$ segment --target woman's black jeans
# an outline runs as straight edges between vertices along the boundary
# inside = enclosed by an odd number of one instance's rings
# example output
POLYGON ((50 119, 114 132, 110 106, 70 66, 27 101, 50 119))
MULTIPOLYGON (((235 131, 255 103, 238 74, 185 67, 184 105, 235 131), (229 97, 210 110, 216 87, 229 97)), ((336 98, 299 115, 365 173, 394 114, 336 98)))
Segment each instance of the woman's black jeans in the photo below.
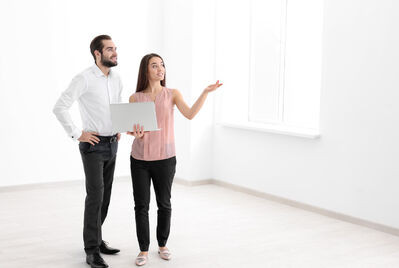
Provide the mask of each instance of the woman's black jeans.
POLYGON ((131 165, 131 173, 135 206, 136 233, 141 251, 148 251, 150 242, 149 219, 148 215, 150 199, 150 192, 151 180, 152 180, 158 208, 157 229, 157 238, 159 247, 164 247, 166 244, 170 233, 171 211, 171 191, 173 179, 175 174, 176 162, 176 157, 154 161, 146 161, 134 159, 131 155, 130 159, 131 165))

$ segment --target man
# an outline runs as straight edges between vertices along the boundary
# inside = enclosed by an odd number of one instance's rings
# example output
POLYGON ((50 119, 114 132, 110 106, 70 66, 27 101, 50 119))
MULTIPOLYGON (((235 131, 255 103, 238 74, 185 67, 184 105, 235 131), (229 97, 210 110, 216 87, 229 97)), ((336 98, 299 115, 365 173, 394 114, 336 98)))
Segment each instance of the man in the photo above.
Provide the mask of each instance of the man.
POLYGON ((108 247, 102 239, 101 227, 106 217, 110 200, 117 149, 120 133, 113 133, 110 112, 110 103, 117 103, 121 102, 122 83, 119 77, 111 68, 117 65, 117 54, 115 45, 110 36, 101 35, 94 38, 90 45, 91 54, 95 60, 95 64, 74 77, 70 85, 62 94, 55 105, 53 111, 67 133, 72 139, 80 141, 79 146, 85 174, 86 193, 83 234, 86 257, 86 262, 93 267, 109 267, 99 253, 114 254, 120 250, 108 247), (78 101, 82 120, 83 130, 78 129, 72 121, 69 110, 76 99, 78 101))

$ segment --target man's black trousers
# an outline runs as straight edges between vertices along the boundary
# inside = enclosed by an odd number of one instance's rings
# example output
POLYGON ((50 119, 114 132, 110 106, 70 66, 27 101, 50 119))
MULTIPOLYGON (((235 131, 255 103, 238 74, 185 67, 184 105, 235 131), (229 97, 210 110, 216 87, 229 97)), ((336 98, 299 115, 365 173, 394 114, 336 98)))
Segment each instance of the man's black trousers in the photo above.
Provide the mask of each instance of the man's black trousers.
POLYGON ((100 142, 94 146, 86 142, 80 142, 79 147, 83 164, 85 175, 86 194, 84 214, 84 222, 83 235, 85 252, 88 254, 99 252, 99 247, 102 241, 102 236, 101 227, 106 218, 110 201, 115 165, 118 143, 115 136, 105 137, 99 136, 100 142))

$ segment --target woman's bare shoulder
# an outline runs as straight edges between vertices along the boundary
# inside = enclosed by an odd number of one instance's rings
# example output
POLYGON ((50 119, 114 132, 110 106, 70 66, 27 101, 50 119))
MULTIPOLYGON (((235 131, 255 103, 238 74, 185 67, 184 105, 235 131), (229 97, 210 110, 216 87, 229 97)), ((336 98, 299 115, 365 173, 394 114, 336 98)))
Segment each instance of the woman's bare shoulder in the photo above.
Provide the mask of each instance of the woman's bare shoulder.
POLYGON ((172 93, 173 95, 177 95, 181 94, 179 90, 177 89, 169 89, 172 93))

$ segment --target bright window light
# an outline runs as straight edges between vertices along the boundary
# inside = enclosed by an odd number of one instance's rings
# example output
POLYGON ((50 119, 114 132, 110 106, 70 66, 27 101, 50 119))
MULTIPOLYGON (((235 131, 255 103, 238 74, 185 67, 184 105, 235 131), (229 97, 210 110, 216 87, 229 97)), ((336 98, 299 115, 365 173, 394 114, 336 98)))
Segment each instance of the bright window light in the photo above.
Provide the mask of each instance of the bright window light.
POLYGON ((261 1, 263 0, 237 1, 218 0, 216 6, 216 76, 223 81, 228 89, 223 91, 219 96, 218 101, 217 122, 231 124, 280 125, 286 127, 296 127, 317 130, 319 126, 319 103, 321 80, 321 58, 323 7, 321 0, 299 0, 295 1, 279 0, 261 1))

